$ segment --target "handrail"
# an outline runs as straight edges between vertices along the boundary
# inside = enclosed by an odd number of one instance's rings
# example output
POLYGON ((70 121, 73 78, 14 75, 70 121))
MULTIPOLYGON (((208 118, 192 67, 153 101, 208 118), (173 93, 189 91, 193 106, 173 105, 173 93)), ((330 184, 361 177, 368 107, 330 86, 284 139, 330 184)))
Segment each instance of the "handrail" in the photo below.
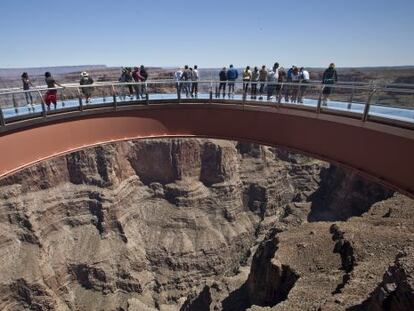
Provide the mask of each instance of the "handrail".
MULTIPOLYGON (((378 88, 390 88, 388 87, 396 88, 405 87, 409 89, 409 90, 414 89, 414 84, 406 83, 379 83, 375 82, 353 81, 340 81, 336 83, 336 85, 347 86, 371 86, 369 87, 375 86, 378 88)), ((10 92, 22 90, 22 87, 12 87, 8 88, 4 88, 0 89, 0 94, 4 94, 10 92)), ((154 80, 149 80, 144 82, 157 83, 166 83, 175 82, 175 79, 156 79, 154 80)), ((103 85, 119 84, 122 82, 114 81, 95 81, 93 85, 103 85)), ((48 89, 46 85, 39 85, 31 88, 31 90, 46 90, 48 89)), ((317 84, 323 84, 323 80, 308 80, 312 85, 317 84)), ((79 83, 67 83, 62 85, 66 87, 79 86, 79 83)), ((206 82, 210 81, 217 82, 221 82, 213 79, 207 79, 205 80, 199 80, 196 82, 206 82)), ((242 82, 242 78, 238 78, 235 82, 242 82)), ((132 83, 140 83, 138 82, 129 82, 132 83)), ((184 80, 179 82, 185 82, 184 80)), ((258 83, 264 83, 259 81, 258 83)), ((285 83, 290 83, 288 82, 282 82, 285 83)))
MULTIPOLYGON (((171 86, 178 82, 174 80, 150 80, 152 81, 136 82, 117 82, 113 83, 109 82, 99 83, 95 83, 90 85, 66 84, 61 87, 52 88, 42 87, 33 88, 28 90, 16 90, 0 93, 0 96, 38 92, 53 90, 57 90, 72 89, 95 88, 131 86, 163 85, 168 84, 171 86)), ((365 86, 345 85, 339 83, 335 84, 311 83, 313 84, 307 84, 308 87, 319 87, 321 88, 325 86, 335 89, 348 89, 353 91, 357 90, 366 91, 371 91, 374 89, 378 92, 394 92, 399 93, 414 94, 414 89, 408 89, 385 87, 380 87, 376 85, 365 86)), ((239 83, 245 83, 241 81, 229 81, 207 80, 200 80, 196 81, 177 81, 181 84, 190 84, 194 83, 205 84, 209 84, 211 89, 213 84, 226 83, 232 82, 239 83)), ((255 84, 274 85, 272 86, 281 85, 293 86, 298 87, 303 86, 303 84, 296 82, 258 82, 247 82, 250 84, 255 84)))
MULTIPOLYGON (((140 85, 147 85, 145 84, 155 85, 170 84, 178 82, 173 79, 164 79, 162 80, 149 80, 141 82, 96 82, 90 85, 81 85, 72 83, 68 84, 62 84, 62 87, 51 88, 45 87, 47 86, 34 87, 28 90, 16 89, 0 92, 0 96, 6 95, 35 92, 36 91, 42 91, 77 88, 89 88, 94 87, 140 85)), ((411 94, 414 94, 414 84, 413 89, 395 88, 396 84, 389 84, 381 86, 374 84, 368 84, 360 85, 345 83, 337 83, 328 85, 331 88, 358 90, 371 90, 374 88, 378 91, 395 92, 411 94)), ((204 80, 190 81, 179 80, 178 83, 187 84, 195 83, 206 84, 215 84, 233 82, 240 83, 244 82, 240 80, 234 81, 204 80)), ((300 82, 273 82, 249 81, 248 83, 271 85, 282 85, 299 86, 300 82)), ((307 84, 314 87, 317 86, 323 87, 321 86, 327 85, 321 82, 314 82, 307 84)))
MULTIPOLYGON (((55 115, 70 110, 76 110, 83 111, 91 107, 98 108, 100 104, 112 105, 114 110, 119 106, 131 103, 132 98, 125 99, 128 85, 134 87, 134 95, 138 97, 135 93, 140 89, 135 86, 141 86, 141 98, 134 101, 147 104, 158 101, 150 98, 151 93, 160 97, 167 95, 170 102, 178 103, 190 100, 195 103, 200 102, 208 102, 213 103, 213 88, 221 83, 228 83, 229 81, 205 80, 191 81, 176 81, 172 79, 149 80, 141 82, 99 82, 89 85, 68 84, 55 88, 35 88, 28 90, 17 90, 0 93, 0 127, 6 127, 10 123, 21 120, 27 120, 36 117, 35 110, 32 106, 33 113, 22 112, 17 110, 27 105, 17 105, 16 98, 23 103, 25 98, 16 94, 37 93, 37 97, 42 100, 36 104, 41 104, 41 112, 44 118, 50 114, 46 104, 43 91, 59 90, 60 98, 65 97, 65 103, 69 101, 69 106, 50 110, 51 114, 55 115), (186 98, 181 95, 184 89, 183 85, 187 85, 198 82, 201 94, 205 93, 203 98, 186 98), (94 104, 83 103, 84 89, 93 89, 94 94, 91 98, 96 100, 94 104), (156 91, 158 86, 162 86, 160 94, 156 91), (7 104, 7 107, 1 108, 2 102, 7 104), (9 110, 14 108, 15 114, 9 110), (76 98, 78 104, 73 103, 76 98), (107 101, 108 97, 113 99, 107 101), (7 98, 2 101, 2 97, 7 98), (14 102, 13 106, 9 105, 14 102), (72 93, 67 90, 72 90, 72 93)), ((361 85, 311 83, 285 82, 272 82, 250 81, 248 85, 257 84, 257 91, 262 83, 267 86, 281 86, 277 90, 273 90, 276 96, 276 103, 273 99, 255 100, 247 99, 247 93, 238 91, 231 96, 242 96, 241 100, 230 96, 226 101, 232 101, 237 104, 248 105, 259 105, 263 103, 274 105, 276 108, 283 107, 299 109, 312 110, 318 113, 335 113, 356 118, 360 118, 363 122, 370 120, 371 114, 375 115, 374 121, 377 122, 378 116, 377 110, 371 108, 383 107, 372 102, 373 94, 381 94, 381 92, 393 92, 404 95, 414 95, 414 89, 405 89, 386 87, 381 87, 375 84, 361 85), (294 103, 281 102, 286 93, 293 92, 300 93, 303 87, 308 89, 307 92, 312 95, 313 106, 294 103), (344 108, 326 106, 325 89, 343 90, 334 94, 339 96, 335 103, 346 104, 349 110, 344 112, 344 108), (357 107, 349 108, 355 103, 357 107), (352 102, 356 96, 358 101, 352 102)), ((401 123, 407 123, 409 128, 414 129, 414 107, 406 107, 389 105, 384 107, 402 110, 408 112, 410 121, 402 117, 398 118, 397 114, 385 115, 384 119, 397 120, 401 123)), ((230 81, 238 85, 247 83, 242 81, 230 81)), ((216 98, 220 99, 220 94, 216 94, 216 98)), ((130 91, 128 96, 132 96, 130 91)))

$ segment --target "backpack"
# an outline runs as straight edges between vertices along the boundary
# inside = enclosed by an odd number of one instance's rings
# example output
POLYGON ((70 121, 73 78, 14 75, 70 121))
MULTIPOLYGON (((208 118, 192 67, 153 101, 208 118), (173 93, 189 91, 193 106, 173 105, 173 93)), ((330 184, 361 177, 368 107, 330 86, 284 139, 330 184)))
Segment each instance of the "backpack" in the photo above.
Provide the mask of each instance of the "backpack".
POLYGON ((93 84, 93 79, 89 77, 82 77, 80 83, 80 85, 86 85, 93 84))

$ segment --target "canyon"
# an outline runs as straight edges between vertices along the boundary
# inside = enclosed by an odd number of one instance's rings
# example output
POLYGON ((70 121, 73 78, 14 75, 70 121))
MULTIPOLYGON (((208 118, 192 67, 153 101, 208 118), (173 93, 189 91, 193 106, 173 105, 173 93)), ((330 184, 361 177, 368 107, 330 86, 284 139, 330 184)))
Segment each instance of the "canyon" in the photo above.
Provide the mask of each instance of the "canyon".
POLYGON ((414 244, 414 200, 363 179, 354 173, 318 160, 277 148, 239 142, 207 139, 154 139, 112 143, 80 151, 46 161, 21 171, 0 181, 0 310, 160 310, 165 311, 226 310, 412 310, 414 306, 413 256, 414 244))

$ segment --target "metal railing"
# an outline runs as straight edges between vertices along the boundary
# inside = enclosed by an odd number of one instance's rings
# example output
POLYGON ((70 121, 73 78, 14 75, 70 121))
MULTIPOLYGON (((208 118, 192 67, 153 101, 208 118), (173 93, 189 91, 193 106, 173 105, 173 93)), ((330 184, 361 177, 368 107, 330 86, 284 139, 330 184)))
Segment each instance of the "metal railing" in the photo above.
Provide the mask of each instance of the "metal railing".
POLYGON ((198 103, 229 103, 254 106, 268 106, 307 110, 323 113, 338 114, 354 118, 359 118, 362 122, 371 121, 388 123, 398 126, 414 128, 414 86, 397 84, 379 85, 360 83, 346 83, 328 84, 312 81, 307 83, 269 82, 218 81, 212 80, 192 81, 154 80, 138 83, 98 82, 91 85, 80 85, 70 84, 54 89, 43 87, 27 90, 3 90, 0 94, 0 126, 3 132, 9 124, 31 119, 73 111, 83 112, 85 110, 111 107, 115 110, 122 106, 129 105, 181 103, 187 102, 198 103), (51 101, 47 96, 51 91, 56 93, 56 101, 51 101))

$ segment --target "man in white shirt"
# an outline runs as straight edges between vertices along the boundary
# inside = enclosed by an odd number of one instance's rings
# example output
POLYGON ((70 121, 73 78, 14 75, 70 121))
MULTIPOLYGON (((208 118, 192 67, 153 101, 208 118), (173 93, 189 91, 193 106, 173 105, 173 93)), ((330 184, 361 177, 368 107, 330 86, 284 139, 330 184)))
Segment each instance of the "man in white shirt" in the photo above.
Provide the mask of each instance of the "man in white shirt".
POLYGON ((307 88, 308 88, 308 84, 310 79, 310 75, 309 72, 302 67, 300 69, 300 75, 301 79, 300 81, 301 85, 299 95, 298 101, 299 103, 303 103, 303 97, 307 88))
POLYGON ((194 69, 192 71, 192 77, 191 79, 192 81, 191 96, 193 96, 197 97, 198 93, 198 82, 199 78, 198 67, 197 65, 194 65, 194 69))
POLYGON ((272 100, 274 91, 276 86, 277 81, 276 74, 273 68, 268 70, 267 79, 267 100, 270 101, 272 100))
POLYGON ((177 97, 179 97, 179 96, 181 92, 181 88, 180 81, 182 77, 183 73, 183 71, 179 68, 174 74, 174 78, 176 82, 177 97))

